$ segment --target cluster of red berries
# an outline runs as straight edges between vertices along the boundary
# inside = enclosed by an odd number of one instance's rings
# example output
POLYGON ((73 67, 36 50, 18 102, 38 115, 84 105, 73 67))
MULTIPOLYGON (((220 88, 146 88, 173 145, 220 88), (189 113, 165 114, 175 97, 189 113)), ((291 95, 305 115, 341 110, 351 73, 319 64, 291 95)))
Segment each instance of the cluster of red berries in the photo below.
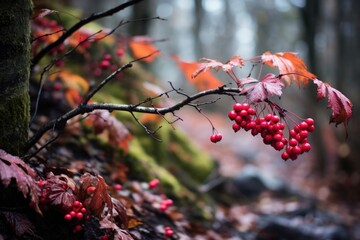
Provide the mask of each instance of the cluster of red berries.
POLYGON ((49 202, 48 197, 48 193, 45 187, 47 183, 47 181, 45 180, 39 180, 37 183, 37 184, 40 189, 40 194, 39 198, 40 206, 42 209, 43 210, 47 210, 48 208, 48 204, 49 202))
POLYGON ((173 230, 169 227, 167 226, 168 227, 164 227, 164 232, 166 237, 172 237, 174 234, 173 230))
POLYGON ((263 117, 256 117, 256 110, 246 103, 235 103, 232 110, 228 113, 229 119, 235 122, 232 126, 232 129, 236 132, 242 129, 246 131, 250 131, 253 136, 260 134, 263 140, 264 144, 272 146, 275 150, 282 151, 286 146, 286 151, 281 155, 283 160, 287 160, 289 159, 296 160, 298 155, 307 152, 311 149, 311 145, 307 141, 308 133, 314 131, 314 120, 310 118, 296 125, 293 129, 289 131, 289 140, 284 136, 283 131, 285 128, 285 124, 281 122, 280 116, 270 113, 263 117))
POLYGON ((210 136, 210 141, 214 143, 216 143, 222 140, 222 135, 219 133, 217 133, 210 136))
MULTIPOLYGON (((119 67, 114 63, 111 62, 113 62, 113 58, 112 55, 108 54, 105 54, 102 59, 98 64, 96 64, 94 71, 94 75, 97 77, 101 75, 103 72, 104 71, 109 70, 113 72, 114 71, 119 67)), ((123 49, 119 49, 116 53, 118 57, 120 57, 124 54, 124 50, 123 49)))
POLYGON ((165 199, 163 200, 162 200, 160 204, 160 208, 159 209, 164 212, 173 204, 173 200, 171 199, 165 199))
POLYGON ((309 118, 300 123, 296 125, 295 125, 293 129, 289 131, 289 138, 288 145, 286 148, 285 152, 283 152, 281 156, 283 160, 288 160, 289 158, 293 160, 296 160, 298 156, 299 155, 305 152, 307 152, 311 150, 311 146, 307 138, 309 134, 309 132, 313 132, 315 129, 314 124, 314 120, 310 118, 309 118))
POLYGON ((82 228, 81 224, 84 220, 88 220, 89 218, 89 216, 85 216, 87 210, 84 206, 83 208, 83 203, 79 201, 74 201, 72 205, 72 209, 66 214, 64 215, 64 219, 68 221, 74 220, 78 222, 77 223, 73 229, 73 232, 78 232, 82 230, 82 228))

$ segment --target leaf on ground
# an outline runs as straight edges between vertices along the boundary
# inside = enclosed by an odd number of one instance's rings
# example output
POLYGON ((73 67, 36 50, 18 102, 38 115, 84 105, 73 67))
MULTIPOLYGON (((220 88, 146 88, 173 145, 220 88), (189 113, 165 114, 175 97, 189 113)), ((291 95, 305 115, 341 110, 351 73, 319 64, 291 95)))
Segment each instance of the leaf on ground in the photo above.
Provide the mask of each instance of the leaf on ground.
POLYGON ((109 216, 107 216, 100 221, 100 228, 102 229, 106 229, 114 231, 114 240, 133 240, 133 239, 129 233, 125 230, 118 227, 114 222, 109 219, 109 216))
POLYGON ((352 117, 352 109, 353 105, 350 100, 339 91, 328 84, 317 79, 315 79, 314 82, 317 86, 318 87, 317 92, 317 100, 322 99, 326 97, 326 93, 327 93, 328 99, 328 108, 332 109, 332 114, 330 118, 330 123, 335 123, 337 127, 337 125, 342 123, 346 124, 348 120, 352 117))
POLYGON ((0 149, 0 179, 2 183, 5 187, 9 186, 12 181, 16 181, 17 189, 23 194, 24 198, 30 197, 30 203, 38 213, 42 213, 41 212, 38 205, 39 201, 38 197, 39 189, 37 184, 35 180, 36 174, 33 170, 22 161, 19 157, 6 153, 4 150, 0 149))
POLYGON ((201 59, 201 62, 198 68, 193 72, 191 76, 192 78, 196 78, 199 74, 207 71, 211 69, 213 69, 217 71, 221 69, 227 73, 231 71, 233 67, 237 67, 236 66, 240 67, 244 66, 244 60, 239 56, 233 56, 232 58, 225 63, 216 60, 205 58, 201 59))
POLYGON ((270 67, 274 67, 278 68, 280 75, 285 75, 281 77, 290 85, 293 80, 299 86, 302 84, 306 85, 310 79, 315 79, 316 77, 315 75, 307 71, 306 65, 301 58, 298 57, 296 53, 288 52, 278 52, 273 54, 267 50, 261 57, 262 62, 270 67))
POLYGON ((132 37, 129 43, 129 46, 132 51, 133 55, 136 59, 141 58, 147 56, 149 56, 143 59, 142 60, 146 62, 151 62, 160 55, 157 48, 152 44, 155 41, 149 37, 143 36, 132 37))
POLYGON ((175 56, 174 55, 174 59, 185 76, 186 80, 197 88, 197 90, 201 91, 205 90, 219 87, 223 85, 223 83, 210 72, 205 72, 196 78, 192 77, 193 73, 200 67, 201 63, 197 62, 190 62, 182 61, 179 57, 175 56))
POLYGON ((103 213, 103 211, 104 209, 106 205, 111 215, 113 214, 113 204, 110 196, 107 190, 107 185, 104 180, 101 176, 96 176, 97 180, 97 184, 95 190, 91 199, 90 203, 86 206, 89 211, 96 216, 100 218, 103 213))
POLYGON ((14 233, 15 233, 16 237, 20 237, 26 233, 33 233, 34 226, 32 223, 25 214, 14 211, 0 211, 0 216, 2 215, 7 223, 7 226, 11 228, 14 233))
POLYGON ((67 210, 71 208, 73 203, 76 199, 75 195, 74 194, 75 186, 75 182, 71 179, 65 175, 56 175, 50 174, 47 176, 46 183, 44 187, 44 188, 48 194, 48 199, 51 205, 59 206, 60 207, 65 210, 67 210))
POLYGON ((91 125, 94 129, 95 134, 100 134, 106 132, 109 144, 116 148, 119 147, 123 148, 126 152, 128 149, 128 144, 132 137, 128 129, 124 125, 124 124, 114 117, 109 111, 103 110, 96 110, 90 113, 85 122, 87 125, 91 125))
MULTIPOLYGON (((275 96, 273 95, 281 96, 282 94, 282 89, 284 86, 280 79, 273 74, 268 74, 264 76, 264 77, 261 81, 254 85, 244 88, 243 89, 241 93, 243 93, 247 94, 247 98, 253 103, 257 102, 261 102, 270 97, 275 96)), ((251 82, 253 82, 252 78, 251 80, 250 78, 251 82)))

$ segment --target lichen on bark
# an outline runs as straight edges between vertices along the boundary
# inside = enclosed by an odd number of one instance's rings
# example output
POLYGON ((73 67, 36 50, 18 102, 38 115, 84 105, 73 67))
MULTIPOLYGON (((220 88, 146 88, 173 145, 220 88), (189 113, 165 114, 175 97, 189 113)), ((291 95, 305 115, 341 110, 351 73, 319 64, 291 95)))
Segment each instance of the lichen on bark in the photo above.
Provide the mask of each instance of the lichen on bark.
POLYGON ((0 148, 14 155, 21 155, 24 146, 28 137, 28 127, 30 116, 29 82, 31 49, 30 40, 30 24, 29 26, 32 2, 29 0, 5 0, 0 2, 0 30, 1 34, 0 43, 0 148))

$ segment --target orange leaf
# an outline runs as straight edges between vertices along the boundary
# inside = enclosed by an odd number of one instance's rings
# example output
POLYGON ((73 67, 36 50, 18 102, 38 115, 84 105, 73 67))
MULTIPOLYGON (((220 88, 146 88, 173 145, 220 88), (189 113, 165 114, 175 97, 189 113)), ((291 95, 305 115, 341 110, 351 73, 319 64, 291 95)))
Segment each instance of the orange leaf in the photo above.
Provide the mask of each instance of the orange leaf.
POLYGON ((65 93, 65 97, 68 102, 70 106, 74 108, 75 107, 82 102, 82 98, 77 90, 73 88, 69 88, 65 93))
POLYGON ((205 72, 199 76, 195 78, 192 77, 193 73, 197 71, 200 67, 202 63, 196 62, 188 62, 180 60, 178 56, 174 56, 175 61, 177 62, 179 67, 184 74, 187 80, 196 87, 200 91, 208 89, 216 88, 223 85, 223 83, 218 79, 210 72, 205 72))
POLYGON ((284 75, 283 78, 290 85, 293 79, 298 86, 302 84, 307 84, 310 79, 315 79, 316 77, 315 75, 307 71, 307 68, 305 64, 302 59, 298 57, 296 53, 288 52, 280 52, 272 54, 271 52, 267 51, 261 57, 262 62, 267 65, 271 67, 275 67, 279 69, 280 75, 284 75))
POLYGON ((51 81, 58 79, 65 83, 64 84, 67 88, 71 88, 84 92, 88 91, 89 87, 87 80, 76 74, 74 74, 66 70, 52 74, 49 76, 49 80, 53 80, 51 81))
POLYGON ((157 48, 152 44, 153 40, 151 38, 145 37, 135 37, 133 38, 132 38, 129 44, 129 48, 130 47, 135 58, 141 58, 150 55, 150 56, 143 59, 143 61, 148 62, 152 62, 155 58, 159 56, 159 53, 157 48))

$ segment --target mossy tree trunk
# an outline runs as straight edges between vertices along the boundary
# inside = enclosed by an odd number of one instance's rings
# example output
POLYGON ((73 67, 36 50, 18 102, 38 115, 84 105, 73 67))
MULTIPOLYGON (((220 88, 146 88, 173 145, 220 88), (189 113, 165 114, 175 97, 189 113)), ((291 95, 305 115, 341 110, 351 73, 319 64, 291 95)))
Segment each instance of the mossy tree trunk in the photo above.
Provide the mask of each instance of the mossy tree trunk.
POLYGON ((30 28, 29 23, 32 3, 31 0, 0 0, 0 95, 0 148, 14 155, 21 155, 25 143, 28 137, 28 128, 30 113, 29 83, 31 49, 30 40, 30 28))

